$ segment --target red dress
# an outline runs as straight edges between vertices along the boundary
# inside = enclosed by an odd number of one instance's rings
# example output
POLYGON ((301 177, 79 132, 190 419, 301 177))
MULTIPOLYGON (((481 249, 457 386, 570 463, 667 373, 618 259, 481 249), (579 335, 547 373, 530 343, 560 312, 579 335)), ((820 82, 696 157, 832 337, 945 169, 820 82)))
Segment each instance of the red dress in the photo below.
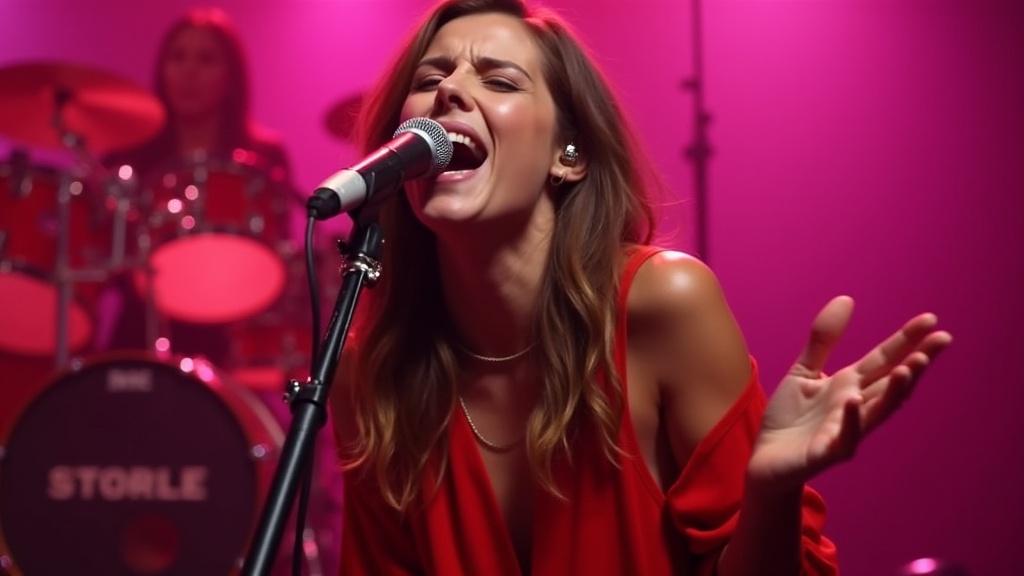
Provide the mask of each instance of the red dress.
MULTIPOLYGON (((736 527, 746 467, 766 403, 755 366, 745 391, 696 448, 677 479, 665 494, 650 474, 639 449, 628 411, 621 420, 619 441, 626 454, 618 468, 609 465, 595 440, 582 433, 573 457, 574 466, 556 460, 553 469, 566 501, 534 488, 531 575, 713 574, 718 556, 736 527)), ((384 504, 374 483, 346 476, 341 575, 433 574, 442 576, 522 574, 473 434, 462 412, 456 411, 448 434, 449 466, 435 491, 435 476, 428 474, 421 486, 429 500, 404 518, 384 504)), ((835 545, 821 534, 825 518, 824 502, 815 491, 805 487, 802 508, 802 567, 807 574, 838 574, 835 545)), ((644 246, 629 257, 621 282, 615 353, 617 369, 625 388, 626 332, 626 303, 630 284, 641 264, 659 249, 644 246)))

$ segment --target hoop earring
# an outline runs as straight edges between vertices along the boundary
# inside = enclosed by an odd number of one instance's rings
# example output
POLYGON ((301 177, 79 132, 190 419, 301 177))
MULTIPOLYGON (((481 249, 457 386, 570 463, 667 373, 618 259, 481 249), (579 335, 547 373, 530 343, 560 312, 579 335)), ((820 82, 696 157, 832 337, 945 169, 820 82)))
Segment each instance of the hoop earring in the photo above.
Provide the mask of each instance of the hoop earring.
POLYGON ((566 176, 565 170, 556 175, 558 176, 554 175, 550 176, 549 180, 552 186, 556 187, 560 186, 565 182, 566 176))

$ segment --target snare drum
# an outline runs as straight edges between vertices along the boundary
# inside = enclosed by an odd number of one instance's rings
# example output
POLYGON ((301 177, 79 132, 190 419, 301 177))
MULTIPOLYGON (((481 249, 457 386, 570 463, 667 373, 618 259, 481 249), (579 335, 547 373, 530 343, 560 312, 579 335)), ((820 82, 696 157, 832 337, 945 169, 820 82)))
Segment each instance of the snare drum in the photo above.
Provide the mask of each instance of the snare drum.
POLYGON ((220 382, 210 365, 186 357, 170 364, 136 356, 101 359, 60 377, 28 406, 7 437, 0 469, 0 521, 7 550, 21 574, 229 574, 239 563, 270 480, 283 433, 264 406, 245 390, 220 382))
MULTIPOLYGON (((55 352, 55 325, 57 310, 58 292, 54 279, 57 252, 58 226, 57 199, 63 175, 56 170, 29 164, 26 158, 15 156, 12 160, 0 163, 0 351, 36 356, 48 356, 55 352)), ((96 262, 98 258, 92 201, 81 181, 73 180, 68 182, 70 194, 69 264, 78 267, 96 262)), ((81 297, 90 290, 77 290, 78 296, 72 303, 68 320, 69 350, 80 350, 90 341, 92 330, 89 308, 81 297)))
MULTIPOLYGON (((280 249, 287 240, 287 212, 289 199, 280 182, 257 168, 239 163, 202 160, 164 174, 148 188, 149 227, 153 249, 149 258, 154 302, 158 311, 172 319, 199 324, 213 324, 237 321, 256 315, 274 303, 284 289, 286 272, 280 249)), ((143 295, 147 284, 141 272, 136 279, 137 286, 143 295)))

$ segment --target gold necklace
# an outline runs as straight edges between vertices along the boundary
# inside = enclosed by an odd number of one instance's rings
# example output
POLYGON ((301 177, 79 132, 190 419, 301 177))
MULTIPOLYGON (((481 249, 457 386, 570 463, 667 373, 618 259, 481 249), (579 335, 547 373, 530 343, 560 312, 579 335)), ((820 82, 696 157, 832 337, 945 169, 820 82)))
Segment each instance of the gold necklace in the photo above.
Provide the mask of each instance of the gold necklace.
POLYGON ((511 443, 502 445, 490 441, 483 436, 478 429, 475 424, 461 395, 458 398, 461 408, 472 431, 477 440, 486 447, 496 452, 509 452, 523 442, 524 438, 521 438, 511 443))
POLYGON ((522 357, 535 347, 536 343, 535 341, 522 350, 507 356, 497 356, 497 357, 481 355, 474 352, 468 349, 460 343, 455 342, 454 344, 459 350, 473 358, 481 361, 495 363, 507 362, 522 357))

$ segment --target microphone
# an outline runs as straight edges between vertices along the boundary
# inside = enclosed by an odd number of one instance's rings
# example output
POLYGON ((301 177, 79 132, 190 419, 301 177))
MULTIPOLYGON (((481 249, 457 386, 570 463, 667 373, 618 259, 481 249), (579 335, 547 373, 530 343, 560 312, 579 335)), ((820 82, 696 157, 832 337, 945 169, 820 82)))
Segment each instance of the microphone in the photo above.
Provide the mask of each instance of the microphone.
POLYGON ((337 172, 324 180, 307 201, 307 208, 311 216, 318 220, 323 220, 358 208, 372 201, 380 202, 389 197, 404 181, 442 172, 451 160, 453 151, 452 144, 445 129, 436 121, 421 116, 404 121, 396 131, 392 140, 354 166, 337 172))

